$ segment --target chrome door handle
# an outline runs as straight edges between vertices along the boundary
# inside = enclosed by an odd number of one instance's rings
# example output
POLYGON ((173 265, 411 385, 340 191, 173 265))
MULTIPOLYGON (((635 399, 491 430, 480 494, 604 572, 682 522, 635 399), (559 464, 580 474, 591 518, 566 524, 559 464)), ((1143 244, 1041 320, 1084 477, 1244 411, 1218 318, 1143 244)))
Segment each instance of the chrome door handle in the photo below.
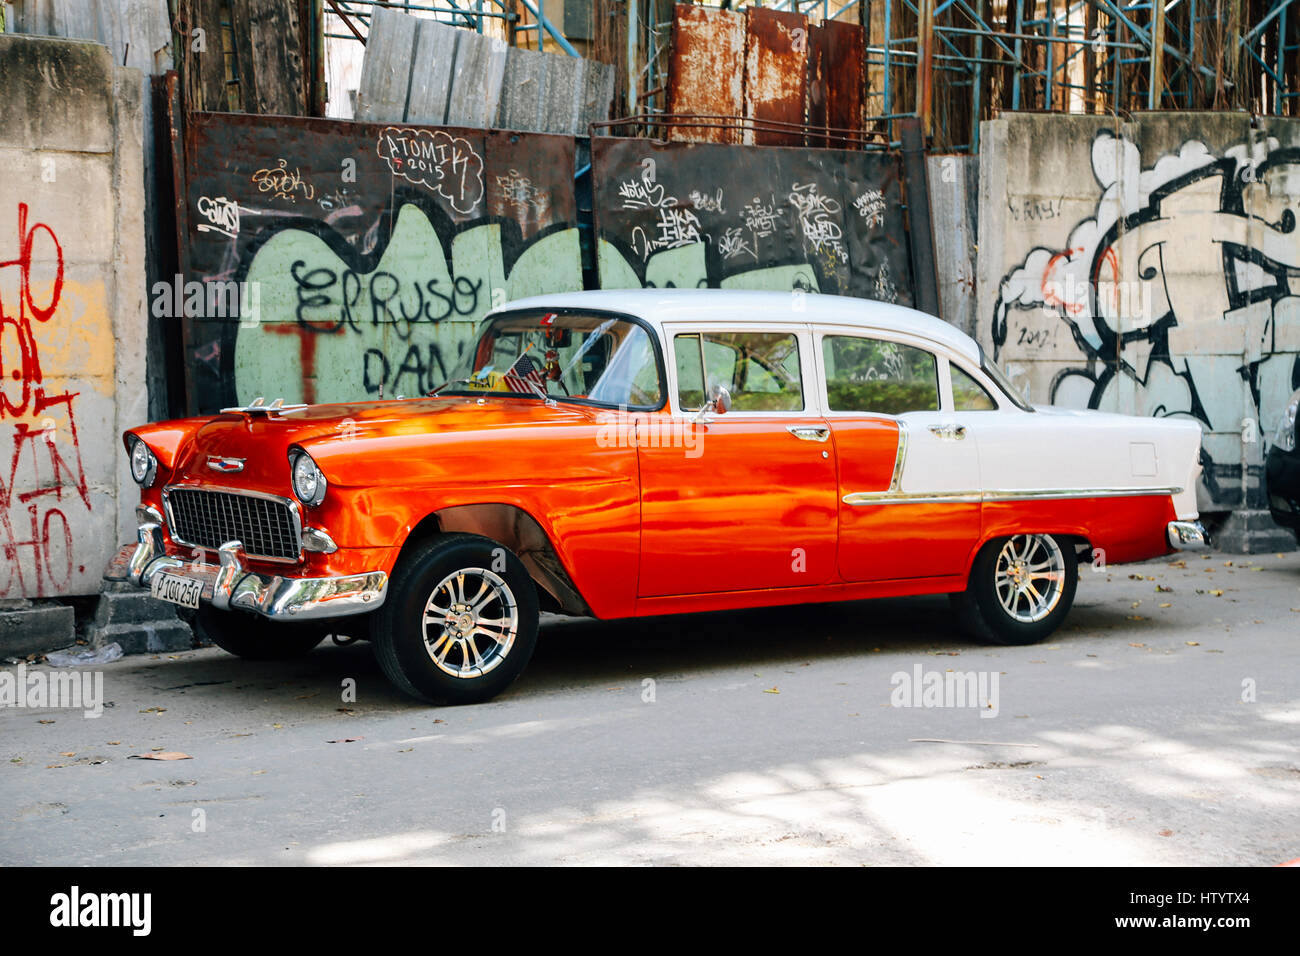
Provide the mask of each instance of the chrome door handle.
POLYGON ((796 438, 807 441, 825 442, 829 437, 830 432, 828 427, 814 426, 798 426, 793 425, 787 426, 787 430, 796 438))
POLYGON ((944 440, 961 440, 965 438, 966 434, 966 427, 962 425, 950 424, 939 424, 929 426, 929 430, 938 437, 944 440))

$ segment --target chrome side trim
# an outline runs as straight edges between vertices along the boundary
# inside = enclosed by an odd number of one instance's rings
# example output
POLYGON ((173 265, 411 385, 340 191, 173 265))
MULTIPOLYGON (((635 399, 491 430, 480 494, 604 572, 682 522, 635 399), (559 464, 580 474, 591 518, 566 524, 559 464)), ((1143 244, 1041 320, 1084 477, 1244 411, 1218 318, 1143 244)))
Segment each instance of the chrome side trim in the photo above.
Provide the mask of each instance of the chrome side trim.
POLYGON ((905 463, 908 440, 908 432, 906 422, 899 420, 897 424, 898 428, 896 459, 889 490, 890 493, 901 493, 901 478, 905 463))
POLYGON ((1202 524, 1198 521, 1173 521, 1167 525, 1167 536, 1170 546, 1177 550, 1200 550, 1207 549, 1210 545, 1209 536, 1202 524))
POLYGON ((193 563, 165 553, 161 530, 157 525, 147 524, 138 528, 138 543, 125 545, 110 564, 104 576, 110 580, 124 580, 147 589, 154 574, 165 573, 202 582, 201 599, 221 610, 246 610, 274 620, 297 621, 334 618, 369 612, 381 606, 386 598, 388 578, 386 572, 376 571, 347 576, 290 578, 247 571, 238 542, 228 542, 218 550, 220 565, 193 563))
POLYGON ((1175 487, 1146 487, 1124 488, 997 490, 982 492, 974 490, 931 492, 902 492, 891 486, 889 491, 848 493, 842 497, 843 503, 854 506, 948 502, 1001 502, 1025 500, 1049 500, 1109 497, 1137 497, 1179 494, 1183 489, 1175 487))
POLYGON ((172 510, 169 495, 174 490, 203 492, 208 491, 219 492, 267 500, 287 505, 290 512, 295 537, 299 546, 298 555, 293 558, 250 554, 245 556, 253 559, 276 563, 294 564, 302 561, 303 557, 302 534, 303 530, 301 507, 295 499, 274 494, 224 486, 203 484, 199 485, 173 484, 165 487, 162 492, 163 505, 172 540, 179 545, 200 550, 213 550, 181 539, 177 534, 177 527, 172 510))

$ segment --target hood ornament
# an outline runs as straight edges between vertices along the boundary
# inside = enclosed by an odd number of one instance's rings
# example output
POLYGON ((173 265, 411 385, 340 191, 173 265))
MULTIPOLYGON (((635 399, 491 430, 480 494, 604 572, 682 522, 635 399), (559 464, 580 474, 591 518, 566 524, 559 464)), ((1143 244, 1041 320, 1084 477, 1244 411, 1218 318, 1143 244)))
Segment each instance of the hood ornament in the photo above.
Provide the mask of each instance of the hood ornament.
POLYGON ((245 468, 246 459, 242 458, 226 457, 212 455, 207 458, 207 467, 211 470, 225 474, 241 472, 245 468))
POLYGON ((221 409, 221 414, 232 413, 241 413, 252 416, 259 415, 270 417, 286 411, 290 411, 308 407, 306 404, 295 404, 285 405, 283 398, 278 398, 266 406, 264 397, 256 397, 249 405, 228 407, 221 409))

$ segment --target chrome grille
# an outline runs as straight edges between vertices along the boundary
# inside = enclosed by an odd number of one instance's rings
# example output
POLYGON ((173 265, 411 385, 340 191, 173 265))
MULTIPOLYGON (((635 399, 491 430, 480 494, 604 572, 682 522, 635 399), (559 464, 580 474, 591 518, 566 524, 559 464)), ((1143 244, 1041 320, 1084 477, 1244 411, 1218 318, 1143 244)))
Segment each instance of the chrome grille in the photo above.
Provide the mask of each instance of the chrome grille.
POLYGON ((301 555, 300 523, 293 505, 285 499, 258 496, 245 493, 204 489, 172 488, 167 490, 166 501, 171 523, 171 535, 178 543, 215 550, 229 541, 239 540, 247 557, 283 561, 297 561, 301 555))

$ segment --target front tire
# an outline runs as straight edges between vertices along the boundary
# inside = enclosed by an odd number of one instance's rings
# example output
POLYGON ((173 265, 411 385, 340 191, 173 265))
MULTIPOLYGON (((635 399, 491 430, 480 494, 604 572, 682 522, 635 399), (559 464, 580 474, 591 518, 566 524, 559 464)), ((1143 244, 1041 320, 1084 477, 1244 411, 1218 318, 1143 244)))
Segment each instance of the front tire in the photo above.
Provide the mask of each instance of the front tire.
POLYGON ((402 692, 432 704, 464 704, 488 701, 503 691, 525 668, 535 648, 539 618, 538 596, 529 574, 517 556, 489 538, 467 534, 440 535, 403 558, 390 583, 388 597, 373 619, 371 637, 377 660, 386 675, 402 692))
POLYGON ((287 660, 305 655, 317 646, 330 632, 318 625, 281 623, 250 613, 239 611, 220 611, 204 603, 195 613, 190 625, 202 642, 214 644, 229 653, 247 660, 287 660))
POLYGON ((1042 534, 1020 534, 990 541, 980 551, 973 563, 967 591, 951 595, 952 604, 965 631, 987 643, 1006 645, 1026 645, 1040 642, 1058 629, 1072 606, 1078 582, 1077 557, 1071 540, 1042 534))

